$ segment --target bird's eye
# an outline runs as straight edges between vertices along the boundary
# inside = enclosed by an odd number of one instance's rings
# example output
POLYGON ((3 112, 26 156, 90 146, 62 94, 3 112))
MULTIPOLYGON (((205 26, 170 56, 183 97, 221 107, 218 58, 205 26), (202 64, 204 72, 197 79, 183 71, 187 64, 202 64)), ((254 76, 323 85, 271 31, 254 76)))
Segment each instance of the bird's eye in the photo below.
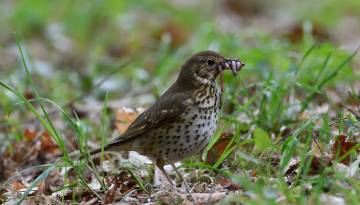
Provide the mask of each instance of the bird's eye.
POLYGON ((209 65, 213 65, 215 63, 213 59, 211 59, 207 61, 208 66, 209 65))

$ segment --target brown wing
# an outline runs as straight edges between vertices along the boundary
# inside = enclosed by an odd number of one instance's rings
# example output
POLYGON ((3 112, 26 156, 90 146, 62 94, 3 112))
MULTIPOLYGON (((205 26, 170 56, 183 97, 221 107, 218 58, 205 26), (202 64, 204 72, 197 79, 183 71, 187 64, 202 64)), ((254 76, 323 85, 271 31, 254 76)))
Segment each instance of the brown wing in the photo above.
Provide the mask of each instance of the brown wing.
POLYGON ((156 127, 169 123, 173 122, 177 116, 184 112, 185 109, 189 106, 190 102, 186 101, 191 97, 188 94, 178 93, 173 95, 164 95, 152 106, 136 118, 136 120, 130 125, 128 129, 115 140, 109 144, 109 145, 129 139, 140 135, 156 127))

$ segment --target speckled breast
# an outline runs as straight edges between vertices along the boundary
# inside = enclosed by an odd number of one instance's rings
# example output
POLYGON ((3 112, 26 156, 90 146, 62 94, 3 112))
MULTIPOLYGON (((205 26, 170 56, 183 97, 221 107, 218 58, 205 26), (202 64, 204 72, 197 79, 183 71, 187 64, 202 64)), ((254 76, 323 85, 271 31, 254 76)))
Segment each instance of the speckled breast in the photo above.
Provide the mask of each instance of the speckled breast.
POLYGON ((154 160, 157 158, 165 158, 165 157, 171 161, 177 161, 186 158, 195 154, 206 146, 214 134, 216 129, 220 104, 219 95, 217 89, 216 82, 213 84, 207 84, 201 89, 195 91, 191 99, 190 105, 188 107, 179 117, 174 123, 151 130, 148 135, 146 147, 136 151, 143 155, 145 155, 154 160))

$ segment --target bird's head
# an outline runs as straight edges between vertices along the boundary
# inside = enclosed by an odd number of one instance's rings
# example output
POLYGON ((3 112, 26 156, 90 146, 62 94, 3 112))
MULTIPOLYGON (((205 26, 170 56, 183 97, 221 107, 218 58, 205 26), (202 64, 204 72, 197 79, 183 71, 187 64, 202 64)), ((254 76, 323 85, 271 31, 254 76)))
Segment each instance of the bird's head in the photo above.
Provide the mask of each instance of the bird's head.
POLYGON ((200 83, 204 83, 215 82, 217 76, 220 75, 221 91, 224 91, 223 70, 228 69, 232 70, 234 76, 236 76, 238 71, 240 71, 245 64, 238 59, 233 59, 225 58, 218 53, 214 51, 209 50, 205 50, 197 53, 190 57, 183 66, 180 75, 191 75, 197 79, 200 83))

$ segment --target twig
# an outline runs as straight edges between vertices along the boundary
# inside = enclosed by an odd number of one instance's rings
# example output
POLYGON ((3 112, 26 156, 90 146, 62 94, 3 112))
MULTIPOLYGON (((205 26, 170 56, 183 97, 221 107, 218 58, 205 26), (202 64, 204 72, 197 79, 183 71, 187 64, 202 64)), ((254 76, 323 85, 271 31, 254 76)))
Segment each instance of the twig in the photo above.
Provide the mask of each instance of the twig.
POLYGON ((135 189, 136 185, 135 184, 132 188, 118 196, 117 198, 120 198, 124 196, 130 192, 135 189))
MULTIPOLYGON (((109 73, 99 82, 94 85, 89 89, 77 97, 71 100, 67 103, 62 106, 63 109, 67 108, 75 102, 81 100, 86 96, 91 93, 94 89, 98 87, 102 84, 111 76, 121 70, 129 64, 135 60, 133 59, 129 59, 131 60, 128 60, 117 68, 109 73)), ((37 122, 37 117, 35 116, 21 122, 20 123, 20 124, 33 123, 37 122)), ((57 114, 59 110, 57 109, 55 109, 48 112, 46 113, 50 116, 51 115, 57 114)), ((7 125, 7 123, 5 123, 0 125, 0 130, 5 129, 6 129, 7 125)), ((43 115, 42 115, 43 117, 45 116, 43 115)))
POLYGON ((332 123, 329 123, 328 125, 329 127, 340 122, 340 121, 344 119, 338 119, 338 120, 332 123))
POLYGON ((176 168, 176 167, 171 161, 166 158, 166 160, 173 168, 177 173, 183 182, 184 182, 186 189, 190 196, 194 204, 195 205, 197 204, 193 197, 191 193, 191 191, 185 179, 178 171, 176 168))

